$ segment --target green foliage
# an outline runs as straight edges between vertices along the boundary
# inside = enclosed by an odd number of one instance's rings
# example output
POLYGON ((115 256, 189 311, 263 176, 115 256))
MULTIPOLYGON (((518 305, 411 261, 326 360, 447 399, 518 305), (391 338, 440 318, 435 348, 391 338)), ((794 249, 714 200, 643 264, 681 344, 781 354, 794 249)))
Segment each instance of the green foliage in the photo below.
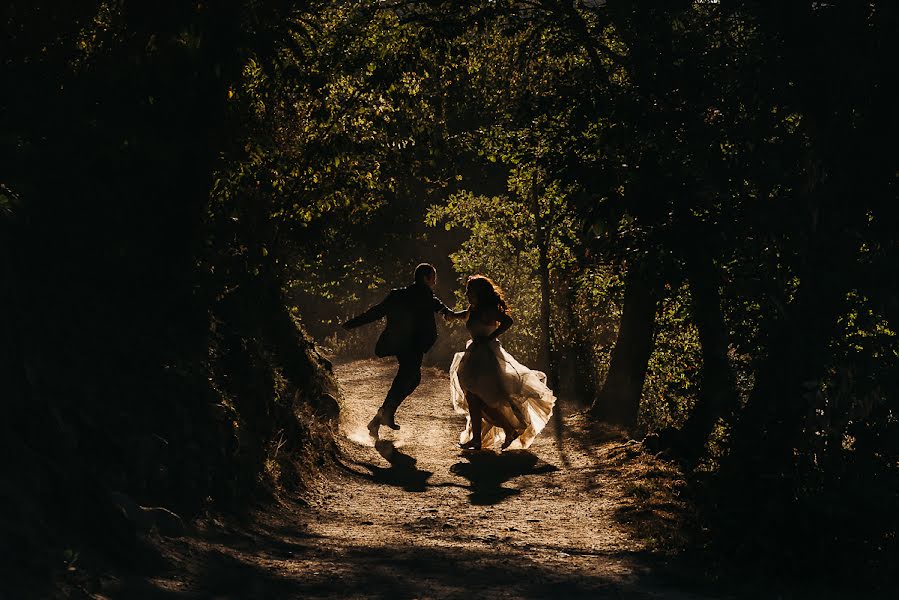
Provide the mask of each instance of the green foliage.
POLYGON ((537 264, 537 252, 533 242, 534 217, 518 203, 503 197, 476 196, 469 192, 463 191, 453 195, 445 205, 433 205, 425 216, 432 227, 442 222, 448 228, 464 228, 468 236, 462 246, 451 254, 453 267, 459 277, 458 306, 465 308, 464 287, 468 277, 475 274, 486 274, 495 280, 506 294, 516 326, 504 340, 513 354, 533 363, 537 358, 540 330, 538 309, 540 289, 536 274, 537 264))
POLYGON ((690 298, 688 286, 684 286, 667 297, 662 304, 657 320, 654 350, 649 362, 641 406, 641 419, 649 429, 659 429, 672 426, 682 426, 696 399, 696 392, 700 382, 699 375, 702 363, 702 358, 696 325, 691 321, 689 308, 690 298))

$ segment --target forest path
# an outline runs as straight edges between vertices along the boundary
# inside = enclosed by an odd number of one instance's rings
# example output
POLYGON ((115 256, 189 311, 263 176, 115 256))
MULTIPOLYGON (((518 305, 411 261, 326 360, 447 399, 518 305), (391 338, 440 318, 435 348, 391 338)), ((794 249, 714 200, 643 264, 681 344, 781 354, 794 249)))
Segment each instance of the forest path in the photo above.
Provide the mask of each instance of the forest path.
MULTIPOLYGON (((592 449, 570 436, 564 441, 564 459, 551 431, 552 423, 529 450, 495 453, 462 453, 456 443, 465 418, 454 413, 450 404, 448 373, 435 368, 424 368, 421 386, 401 406, 397 414, 400 431, 381 428, 381 439, 375 444, 365 428, 383 398, 397 369, 394 360, 351 361, 335 366, 345 399, 339 431, 348 473, 327 485, 315 507, 322 518, 307 529, 333 553, 314 565, 320 584, 310 595, 400 598, 691 598, 652 580, 652 571, 638 557, 643 548, 615 518, 621 508, 634 503, 623 494, 626 483, 619 472, 607 472, 600 459, 605 448, 592 449)), ((574 422, 565 431, 571 434, 580 429, 574 422)), ((605 446, 622 446, 620 439, 605 446)))
POLYGON ((658 565, 620 521, 636 507, 623 466, 639 454, 621 439, 588 445, 584 423, 576 416, 565 419, 564 459, 549 427, 528 450, 501 453, 461 453, 456 443, 465 418, 454 413, 450 404, 448 374, 435 368, 424 368, 421 386, 401 406, 396 417, 402 430, 381 429, 382 440, 375 444, 365 429, 387 390, 397 367, 392 360, 359 360, 334 366, 345 398, 339 430, 343 455, 341 467, 321 476, 309 507, 285 502, 256 516, 251 523, 238 526, 213 520, 189 539, 165 541, 181 564, 169 564, 169 573, 147 581, 153 597, 182 598, 628 598, 700 599, 659 574, 658 565))

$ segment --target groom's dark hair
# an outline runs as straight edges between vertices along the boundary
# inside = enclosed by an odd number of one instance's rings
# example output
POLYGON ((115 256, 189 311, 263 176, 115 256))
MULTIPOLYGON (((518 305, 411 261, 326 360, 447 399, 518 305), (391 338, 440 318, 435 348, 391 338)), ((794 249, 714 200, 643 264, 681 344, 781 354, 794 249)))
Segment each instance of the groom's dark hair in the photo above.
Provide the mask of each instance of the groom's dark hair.
POLYGON ((416 266, 414 273, 414 281, 417 283, 422 283, 428 278, 432 277, 436 275, 436 270, 434 266, 428 263, 422 263, 416 266))

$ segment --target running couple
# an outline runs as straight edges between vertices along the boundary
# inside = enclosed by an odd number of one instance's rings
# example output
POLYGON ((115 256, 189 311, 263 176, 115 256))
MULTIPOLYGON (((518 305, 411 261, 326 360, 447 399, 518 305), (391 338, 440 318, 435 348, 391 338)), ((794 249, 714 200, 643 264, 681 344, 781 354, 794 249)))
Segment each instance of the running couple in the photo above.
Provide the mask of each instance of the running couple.
POLYGON ((546 374, 523 366, 501 346, 498 337, 512 326, 513 321, 501 289, 487 277, 478 274, 469 277, 466 289, 467 309, 459 312, 450 309, 433 294, 437 278, 436 269, 424 262, 415 268, 413 284, 391 291, 385 300, 343 324, 344 329, 351 329, 386 317, 386 326, 375 347, 376 356, 397 356, 399 369, 383 403, 368 426, 371 436, 377 438, 381 426, 400 429, 394 418, 398 407, 416 388, 421 380, 421 365, 423 356, 437 340, 435 316, 439 312, 447 321, 463 319, 470 336, 465 350, 456 354, 450 368, 450 394, 454 411, 467 416, 466 428, 460 433, 460 446, 464 449, 522 449, 528 447, 550 419, 556 398, 546 384, 546 374))

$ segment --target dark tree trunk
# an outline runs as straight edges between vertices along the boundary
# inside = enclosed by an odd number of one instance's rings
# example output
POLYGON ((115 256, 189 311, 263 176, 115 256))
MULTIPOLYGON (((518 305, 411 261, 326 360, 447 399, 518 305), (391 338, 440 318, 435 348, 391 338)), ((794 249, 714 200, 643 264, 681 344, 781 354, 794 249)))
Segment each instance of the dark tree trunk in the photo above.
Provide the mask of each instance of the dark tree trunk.
POLYGON ((553 354, 552 343, 549 264, 548 259, 548 241, 545 234, 540 236, 538 243, 539 257, 539 263, 538 267, 541 291, 540 317, 541 325, 541 349, 549 387, 555 389, 557 385, 556 367, 553 354))
POLYGON ((788 307, 773 332, 767 355, 758 369, 756 383, 734 432, 726 471, 741 478, 757 478, 774 483, 789 483, 797 440, 809 405, 810 383, 817 383, 823 378, 829 354, 828 348, 845 299, 845 289, 821 274, 823 268, 819 266, 803 280, 795 299, 788 307))
POLYGON ((683 458, 693 461, 704 453, 705 445, 718 419, 733 412, 738 407, 738 398, 733 371, 728 359, 729 336, 721 305, 720 288, 720 272, 710 255, 695 251, 687 260, 687 269, 692 299, 691 309, 694 321, 697 325, 702 352, 701 386, 698 401, 679 435, 678 454, 683 458))
POLYGON ((899 331, 899 286, 894 278, 884 277, 883 273, 891 272, 893 265, 899 264, 899 256, 888 255, 873 268, 869 268, 859 274, 858 288, 863 290, 871 298, 874 307, 886 320, 893 331, 899 331))
POLYGON ((629 268, 626 277, 623 309, 618 337, 612 353, 609 371, 603 386, 591 410, 592 415, 603 420, 628 427, 636 425, 642 391, 649 359, 652 351, 655 320, 659 297, 656 284, 656 276, 649 272, 648 263, 636 260, 629 268))
POLYGON ((536 244, 538 249, 538 274, 541 294, 540 307, 541 338, 540 343, 541 362, 546 373, 549 387, 556 389, 557 377, 552 348, 550 285, 549 260, 550 230, 551 226, 540 207, 540 191, 539 180, 535 173, 533 178, 530 193, 531 208, 535 223, 536 244))
MULTIPOLYGON (((559 368, 563 379, 570 379, 573 384, 573 392, 578 399, 587 406, 591 404, 597 392, 595 378, 595 365, 594 354, 590 344, 586 337, 583 325, 578 318, 575 309, 577 305, 577 285, 573 277, 561 277, 563 287, 564 311, 568 335, 571 342, 565 349, 564 357, 560 362, 559 368)), ((580 271, 579 266, 574 272, 580 271)))

